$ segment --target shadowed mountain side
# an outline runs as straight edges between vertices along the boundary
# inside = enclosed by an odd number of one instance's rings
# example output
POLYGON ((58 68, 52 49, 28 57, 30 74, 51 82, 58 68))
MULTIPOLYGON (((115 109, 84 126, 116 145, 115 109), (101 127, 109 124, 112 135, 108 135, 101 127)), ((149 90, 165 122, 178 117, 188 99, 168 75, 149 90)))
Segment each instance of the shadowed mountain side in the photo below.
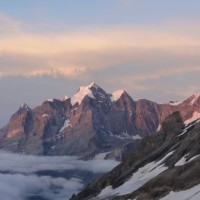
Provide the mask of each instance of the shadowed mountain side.
POLYGON ((72 200, 107 199, 119 200, 132 199, 143 200, 141 199, 154 200, 159 199, 165 196, 171 191, 180 191, 185 190, 200 184, 200 169, 199 165, 200 151, 200 134, 199 136, 200 126, 199 121, 195 121, 188 126, 185 127, 179 113, 177 112, 166 118, 162 125, 163 129, 156 134, 151 135, 137 142, 132 150, 124 161, 110 172, 99 179, 91 183, 79 194, 71 198, 72 200))

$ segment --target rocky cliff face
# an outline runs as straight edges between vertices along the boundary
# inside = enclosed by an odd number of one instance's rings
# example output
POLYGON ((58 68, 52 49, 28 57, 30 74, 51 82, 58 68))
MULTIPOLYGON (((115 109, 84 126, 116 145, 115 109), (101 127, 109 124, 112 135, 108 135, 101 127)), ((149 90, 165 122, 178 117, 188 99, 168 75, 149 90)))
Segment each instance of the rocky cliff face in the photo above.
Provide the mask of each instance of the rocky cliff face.
POLYGON ((197 120, 186 126, 183 123, 181 116, 179 112, 175 112, 175 113, 166 118, 166 119, 162 124, 162 128, 158 134, 149 135, 149 136, 135 143, 134 148, 123 162, 109 173, 88 185, 81 193, 72 197, 71 200, 107 200, 105 199, 114 200, 124 200, 129 199, 146 200, 169 199, 167 200, 176 199, 199 199, 200 197, 199 191, 200 185, 200 133, 199 135, 200 127, 200 120, 197 120))
MULTIPOLYGON (((122 90, 114 92, 112 95, 107 93, 100 87, 94 83, 84 87, 80 87, 76 94, 71 98, 66 98, 62 100, 54 99, 49 99, 36 108, 31 109, 24 103, 11 118, 8 124, 0 130, 0 148, 17 152, 22 152, 30 154, 61 155, 82 155, 86 156, 104 152, 109 152, 115 149, 115 151, 112 155, 116 154, 125 146, 130 142, 134 142, 134 140, 139 139, 160 128, 163 121, 166 117, 176 111, 180 111, 182 118, 187 123, 200 117, 200 101, 199 94, 195 94, 183 102, 174 102, 170 104, 159 104, 146 100, 140 100, 136 101, 131 98, 126 92, 122 90)), ((122 156, 119 153, 118 157, 122 156)))

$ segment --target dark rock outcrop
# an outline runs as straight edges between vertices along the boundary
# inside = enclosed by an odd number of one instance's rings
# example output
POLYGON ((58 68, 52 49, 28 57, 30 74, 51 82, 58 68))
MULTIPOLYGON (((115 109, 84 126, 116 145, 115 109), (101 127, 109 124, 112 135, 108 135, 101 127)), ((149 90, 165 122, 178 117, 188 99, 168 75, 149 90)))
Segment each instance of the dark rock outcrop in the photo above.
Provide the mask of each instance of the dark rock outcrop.
POLYGON ((179 112, 176 112, 165 119, 162 125, 162 130, 160 130, 158 134, 153 134, 135 143, 134 147, 125 160, 121 164, 99 179, 91 183, 79 194, 72 197, 71 200, 109 199, 118 200, 134 199, 141 200, 156 200, 161 198, 173 191, 179 191, 188 189, 200 183, 200 142, 200 121, 195 121, 187 127, 184 126, 181 116, 179 112), (119 188, 129 180, 133 175, 138 173, 142 173, 138 176, 135 176, 135 185, 142 182, 140 181, 145 179, 139 179, 145 175, 150 176, 150 179, 146 179, 143 184, 139 187, 134 189, 129 191, 127 195, 117 195, 117 190, 119 188), (112 190, 116 190, 116 193, 110 193, 110 195, 104 196, 99 195, 103 189, 108 187, 112 187, 112 190), (164 168, 160 172, 156 174, 161 168, 164 168), (152 170, 148 171, 148 166, 152 170), (153 175, 148 175, 152 173, 156 173, 153 175), (155 167, 150 167, 155 165, 155 167))

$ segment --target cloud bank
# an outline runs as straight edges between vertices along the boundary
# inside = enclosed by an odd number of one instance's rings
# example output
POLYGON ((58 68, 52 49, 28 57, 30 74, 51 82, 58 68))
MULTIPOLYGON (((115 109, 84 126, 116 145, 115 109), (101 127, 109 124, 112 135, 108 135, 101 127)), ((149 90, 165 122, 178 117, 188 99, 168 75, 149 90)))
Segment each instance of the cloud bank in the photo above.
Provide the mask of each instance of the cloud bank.
MULTIPOLYGON (((5 124, 8 120, 10 115, 24 102, 28 103, 31 107, 35 107, 42 101, 48 98, 61 98, 65 95, 72 96, 81 85, 87 85, 91 82, 95 82, 110 93, 119 89, 124 89, 136 100, 141 98, 145 98, 162 103, 172 100, 182 100, 195 92, 198 92, 200 83, 198 75, 200 70, 200 30, 199 22, 188 18, 179 20, 169 18, 165 21, 145 24, 141 23, 137 24, 133 23, 124 25, 120 23, 117 25, 93 24, 86 27, 76 26, 68 30, 64 28, 59 29, 59 25, 47 31, 41 30, 34 24, 28 24, 4 14, 0 14, 0 21, 1 25, 0 30, 0 90, 2 94, 2 105, 0 105, 1 115, 1 126, 5 124)), ((118 1, 119 8, 125 9, 135 5, 135 1, 130 0, 126 1, 118 1)))
POLYGON ((72 79, 80 78, 84 80, 88 78, 92 72, 98 73, 99 70, 106 70, 110 68, 115 68, 115 66, 132 66, 131 73, 135 73, 136 75, 140 76, 135 69, 138 66, 143 65, 147 71, 150 67, 155 75, 156 70, 156 66, 159 62, 159 67, 164 69, 164 71, 170 71, 174 76, 176 73, 175 67, 180 67, 187 68, 187 71, 192 71, 199 66, 200 62, 199 58, 200 52, 200 38, 197 33, 200 31, 197 27, 196 23, 190 25, 190 30, 179 22, 167 23, 151 27, 147 26, 129 26, 97 27, 80 28, 79 30, 69 31, 59 33, 33 33, 25 31, 22 23, 1 14, 0 17, 2 24, 0 31, 0 76, 23 76, 28 77, 49 75, 50 76, 63 76, 72 79), (165 62, 170 64, 162 66, 165 62))
POLYGON ((42 196, 43 199, 52 200, 65 200, 71 197, 72 194, 77 192, 81 190, 84 186, 81 180, 73 178, 68 180, 67 180, 63 178, 53 178, 49 176, 41 176, 41 177, 34 175, 12 174, 1 174, 0 172, 0 198, 3 200, 23 200, 28 199, 32 197, 37 197, 39 200, 42 196))
POLYGON ((77 192, 81 190, 84 186, 84 181, 79 178, 71 177, 69 180, 64 177, 57 177, 48 175, 36 175, 40 172, 46 171, 57 172, 66 172, 69 170, 78 170, 95 173, 104 173, 109 171, 119 163, 119 162, 108 160, 98 160, 84 161, 80 160, 76 157, 62 156, 50 156, 39 156, 25 155, 15 154, 4 152, 0 152, 0 161, 1 159, 0 168, 0 199, 9 200, 23 200, 28 199, 34 196, 38 198, 41 197, 45 199, 52 200, 63 200, 71 197, 72 194, 77 192))

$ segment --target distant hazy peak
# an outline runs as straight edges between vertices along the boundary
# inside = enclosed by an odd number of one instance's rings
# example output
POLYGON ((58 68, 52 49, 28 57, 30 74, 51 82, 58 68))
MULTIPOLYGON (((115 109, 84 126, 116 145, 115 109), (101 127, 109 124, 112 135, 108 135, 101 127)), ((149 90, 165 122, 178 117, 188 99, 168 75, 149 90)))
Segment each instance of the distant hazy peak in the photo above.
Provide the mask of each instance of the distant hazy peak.
POLYGON ((52 102, 56 99, 52 98, 47 100, 48 102, 52 102))
POLYGON ((20 107, 20 109, 23 109, 30 110, 30 107, 25 103, 23 103, 20 107))

